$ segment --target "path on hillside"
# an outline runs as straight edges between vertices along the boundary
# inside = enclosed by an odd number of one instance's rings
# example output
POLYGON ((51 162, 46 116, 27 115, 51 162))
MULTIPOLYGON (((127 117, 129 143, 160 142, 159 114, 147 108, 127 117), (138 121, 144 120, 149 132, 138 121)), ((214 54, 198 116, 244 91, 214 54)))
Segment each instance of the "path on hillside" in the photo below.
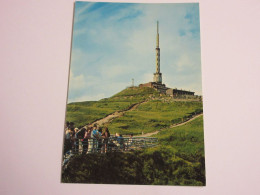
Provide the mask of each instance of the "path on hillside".
POLYGON ((107 116, 92 123, 85 126, 83 127, 87 128, 89 126, 93 126, 95 124, 99 125, 97 126, 102 126, 110 122, 114 119, 122 116, 126 113, 124 112, 130 111, 135 109, 140 105, 146 102, 147 101, 143 101, 143 102, 136 103, 131 105, 128 109, 121 111, 117 111, 111 114, 110 114, 107 116))
POLYGON ((176 124, 172 124, 171 126, 167 128, 163 128, 154 132, 144 134, 135 136, 136 137, 147 137, 158 134, 160 131, 170 128, 172 128, 184 125, 194 120, 200 116, 204 115, 203 114, 203 113, 196 115, 192 118, 191 118, 188 120, 184 122, 176 124))

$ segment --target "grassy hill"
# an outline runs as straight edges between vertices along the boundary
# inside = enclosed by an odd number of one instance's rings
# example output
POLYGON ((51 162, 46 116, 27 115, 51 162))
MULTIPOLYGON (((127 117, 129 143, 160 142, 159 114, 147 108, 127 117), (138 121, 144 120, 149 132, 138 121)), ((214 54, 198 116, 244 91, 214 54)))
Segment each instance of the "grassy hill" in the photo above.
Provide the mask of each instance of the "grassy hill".
POLYGON ((137 87, 133 88, 128 88, 120 92, 109 98, 107 98, 97 101, 91 101, 72 103, 67 104, 66 121, 73 122, 77 128, 78 127, 83 126, 96 120, 104 117, 116 111, 120 110, 124 110, 133 104, 140 102, 150 97, 160 97, 159 93, 155 90, 150 88, 140 88, 137 87))
POLYGON ((127 112, 123 117, 117 118, 110 124, 109 123, 108 127, 112 133, 133 134, 137 135, 137 134, 153 132, 162 128, 166 128, 173 124, 179 123, 183 120, 196 112, 197 113, 202 112, 202 102, 183 102, 178 101, 174 102, 163 102, 159 100, 154 100, 152 101, 146 102, 140 105, 137 109, 127 112))
POLYGON ((150 97, 159 97, 160 95, 160 93, 155 90, 156 89, 145 87, 146 88, 132 87, 130 88, 126 88, 128 89, 123 90, 120 92, 111 97, 110 100, 117 99, 129 99, 142 100, 146 99, 150 97))
POLYGON ((96 101, 90 101, 73 103, 67 104, 66 121, 75 123, 75 127, 80 127, 93 122, 106 116, 116 111, 125 110, 134 104, 145 100, 149 101, 141 105, 136 109, 128 112, 122 117, 115 119, 112 124, 108 125, 112 133, 118 132, 119 133, 128 134, 132 133, 137 134, 144 132, 149 132, 157 130, 164 127, 167 127, 171 124, 179 122, 193 113, 202 111, 202 102, 196 101, 164 101, 167 97, 158 93, 155 89, 149 88, 144 88, 134 87, 125 89, 111 97, 96 101))
POLYGON ((102 101, 93 101, 85 102, 71 103, 67 105, 66 120, 67 121, 75 123, 75 127, 79 127, 95 121, 96 120, 104 117, 111 113, 112 113, 118 110, 123 110, 129 107, 132 103, 133 102, 123 101, 106 101, 100 100, 102 101))
POLYGON ((67 169, 62 172, 62 182, 67 183, 92 183, 115 184, 141 184, 164 185, 205 185, 205 166, 203 124, 203 117, 201 116, 190 122, 184 125, 173 128, 169 128, 171 124, 179 123, 192 115, 203 112, 202 101, 178 101, 167 97, 150 88, 139 88, 135 87, 126 89, 109 98, 106 98, 99 101, 91 101, 68 104, 66 119, 67 121, 74 122, 77 127, 82 126, 104 117, 109 114, 119 110, 124 110, 130 107, 134 103, 146 101, 133 110, 125 112, 123 116, 115 119, 107 125, 111 133, 136 134, 151 132, 164 128, 163 130, 153 136, 159 138, 159 144, 157 147, 141 150, 123 153, 118 152, 116 153, 76 155, 72 158, 67 169))
POLYGON ((204 141, 203 120, 203 116, 201 116, 196 119, 184 125, 173 128, 168 128, 160 132, 156 135, 153 136, 158 138, 161 145, 164 145, 172 148, 176 151, 175 155, 190 162, 195 162, 201 160, 198 158, 203 157, 204 159, 204 141))

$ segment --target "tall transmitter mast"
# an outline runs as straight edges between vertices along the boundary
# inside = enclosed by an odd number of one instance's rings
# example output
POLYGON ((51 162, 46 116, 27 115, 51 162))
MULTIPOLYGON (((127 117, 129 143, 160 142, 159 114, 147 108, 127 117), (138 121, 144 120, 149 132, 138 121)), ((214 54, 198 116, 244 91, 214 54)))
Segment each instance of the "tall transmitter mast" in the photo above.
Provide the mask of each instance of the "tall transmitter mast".
POLYGON ((162 74, 160 72, 160 55, 159 40, 159 23, 157 20, 157 29, 156 44, 156 50, 155 48, 156 52, 156 73, 155 71, 153 80, 154 82, 159 83, 161 84, 162 82, 162 74))

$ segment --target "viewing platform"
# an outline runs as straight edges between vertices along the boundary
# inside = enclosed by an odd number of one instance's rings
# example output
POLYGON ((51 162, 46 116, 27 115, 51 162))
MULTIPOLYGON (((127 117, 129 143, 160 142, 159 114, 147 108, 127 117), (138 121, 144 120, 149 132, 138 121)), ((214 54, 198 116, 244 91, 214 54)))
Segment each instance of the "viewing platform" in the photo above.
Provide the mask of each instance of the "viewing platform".
MULTIPOLYGON (((81 139, 74 139, 73 147, 65 153, 63 157, 64 161, 63 160, 63 165, 65 165, 72 156, 76 154, 84 154, 99 153, 104 154, 108 152, 127 152, 135 150, 139 150, 141 149, 154 147, 158 145, 158 138, 148 137, 116 137, 112 136, 106 139, 104 138, 97 139, 95 138, 81 139)), ((71 142, 67 144, 65 140, 65 145, 68 144, 72 144, 71 142)))

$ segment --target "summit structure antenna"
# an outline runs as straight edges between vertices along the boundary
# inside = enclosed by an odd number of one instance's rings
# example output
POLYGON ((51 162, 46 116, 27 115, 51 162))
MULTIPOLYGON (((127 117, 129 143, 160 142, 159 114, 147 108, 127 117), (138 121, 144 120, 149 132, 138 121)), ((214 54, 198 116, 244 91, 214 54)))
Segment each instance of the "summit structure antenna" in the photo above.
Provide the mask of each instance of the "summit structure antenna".
POLYGON ((162 81, 162 73, 160 73, 160 55, 159 40, 159 21, 157 21, 157 28, 156 43, 156 50, 155 48, 156 52, 156 73, 155 71, 153 81, 157 83, 160 83, 161 85, 162 81))

